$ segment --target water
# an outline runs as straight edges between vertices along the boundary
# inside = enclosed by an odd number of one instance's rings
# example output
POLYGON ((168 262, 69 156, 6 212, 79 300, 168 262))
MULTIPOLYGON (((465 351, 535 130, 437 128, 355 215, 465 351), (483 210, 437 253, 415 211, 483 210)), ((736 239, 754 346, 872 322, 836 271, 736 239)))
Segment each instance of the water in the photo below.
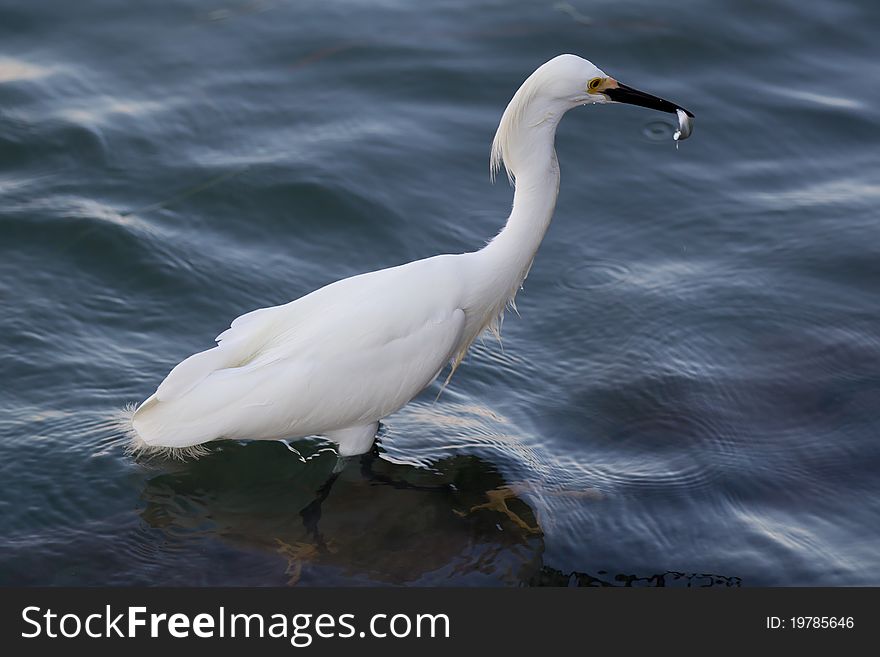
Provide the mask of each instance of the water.
POLYGON ((831 2, 515 2, 451 0, 413 3, 238 1, 96 2, 5 3, 0 10, 0 476, 0 582, 5 584, 512 585, 532 584, 799 585, 880 584, 880 303, 880 243, 878 165, 877 4, 867 0, 831 2), (507 317, 503 352, 491 339, 477 346, 437 404, 435 387, 384 423, 378 455, 351 464, 329 484, 336 457, 323 442, 219 444, 201 461, 137 463, 127 456, 113 417, 125 403, 144 399, 177 361, 204 347, 241 312, 290 300, 337 278, 442 252, 471 251, 499 229, 510 203, 510 188, 487 183, 488 147, 502 109, 523 78, 541 62, 567 50, 587 57, 626 83, 681 103, 696 114, 694 136, 675 150, 675 117, 632 107, 584 108, 565 118, 557 140, 563 180, 557 214, 518 303, 521 317, 507 317))

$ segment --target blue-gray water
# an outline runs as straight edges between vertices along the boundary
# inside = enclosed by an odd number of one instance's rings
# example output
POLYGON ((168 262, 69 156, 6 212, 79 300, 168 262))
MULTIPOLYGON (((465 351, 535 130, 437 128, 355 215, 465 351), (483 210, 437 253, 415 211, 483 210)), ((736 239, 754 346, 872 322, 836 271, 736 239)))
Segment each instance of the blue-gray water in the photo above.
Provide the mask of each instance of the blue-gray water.
POLYGON ((630 2, 387 1, 178 0, 144 3, 45 1, 0 5, 0 584, 365 584, 498 585, 583 583, 797 585, 880 584, 880 292, 878 6, 873 0, 630 2), (696 113, 695 134, 675 149, 672 116, 623 105, 579 109, 566 116, 557 138, 563 180, 557 214, 504 333, 504 351, 490 338, 477 346, 436 404, 436 387, 385 421, 378 455, 352 464, 328 487, 334 454, 323 442, 220 444, 198 463, 134 462, 112 420, 123 404, 144 399, 176 362, 209 345, 234 317, 254 308, 286 302, 340 277, 439 253, 473 250, 499 230, 511 199, 508 185, 488 183, 487 153, 500 113, 519 84, 537 65, 562 51, 580 54, 632 86, 672 99, 696 113))

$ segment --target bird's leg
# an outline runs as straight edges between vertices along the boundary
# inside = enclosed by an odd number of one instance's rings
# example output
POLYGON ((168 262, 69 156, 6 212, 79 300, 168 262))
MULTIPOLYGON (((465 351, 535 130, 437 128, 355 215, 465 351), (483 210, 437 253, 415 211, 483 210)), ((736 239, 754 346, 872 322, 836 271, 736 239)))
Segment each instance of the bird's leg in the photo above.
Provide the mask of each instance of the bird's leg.
POLYGON ((332 471, 332 476, 335 477, 344 470, 347 464, 351 461, 352 457, 344 456, 337 456, 337 459, 332 471))
POLYGON ((378 421, 367 424, 356 426, 325 432, 324 436, 338 445, 338 453, 340 457, 354 456, 367 453, 372 446, 379 428, 379 423, 378 421))
POLYGON ((314 545, 301 542, 297 542, 293 544, 288 543, 278 538, 275 539, 278 545, 278 552, 287 559, 287 566, 285 570, 285 574, 289 575, 288 586, 294 586, 299 582, 303 568, 303 564, 312 560, 318 555, 318 548, 314 545))
POLYGON ((372 468, 373 463, 379 456, 378 448, 375 442, 370 451, 362 455, 359 460, 360 470, 362 476, 366 479, 372 479, 374 476, 372 468))
POLYGON ((338 472, 334 471, 323 485, 317 491, 318 497, 300 511, 300 515, 303 520, 303 524, 308 533, 313 536, 319 549, 326 549, 326 544, 322 536, 319 531, 318 524, 320 520, 322 511, 321 506, 330 494, 333 485, 339 476, 338 472))
POLYGON ((518 526, 530 534, 542 534, 543 532, 539 526, 532 527, 517 514, 508 507, 507 500, 518 498, 517 491, 513 486, 508 485, 504 485, 492 490, 486 491, 488 501, 482 504, 473 506, 467 514, 460 512, 455 512, 462 516, 468 515, 477 511, 484 510, 499 512, 505 515, 518 526))

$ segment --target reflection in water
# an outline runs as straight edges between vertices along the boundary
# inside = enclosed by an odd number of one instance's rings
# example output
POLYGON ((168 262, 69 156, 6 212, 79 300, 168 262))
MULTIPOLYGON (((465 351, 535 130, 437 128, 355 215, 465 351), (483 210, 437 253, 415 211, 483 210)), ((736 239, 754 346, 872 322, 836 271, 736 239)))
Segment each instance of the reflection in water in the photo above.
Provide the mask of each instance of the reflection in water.
POLYGON ((739 578, 669 572, 651 576, 565 573, 543 564, 544 537, 536 512, 524 499, 524 484, 507 482, 492 463, 470 453, 445 457, 425 467, 391 463, 375 452, 352 461, 335 473, 336 453, 319 442, 297 442, 298 452, 274 442, 220 444, 210 455, 191 463, 162 463, 163 471, 149 480, 142 495, 146 504, 141 518, 175 542, 213 538, 240 549, 276 556, 278 581, 318 585, 330 583, 567 586, 739 586, 739 578))
POLYGON ((279 443, 258 442, 245 445, 226 443, 201 460, 184 464, 163 464, 164 472, 149 480, 142 495, 147 505, 141 515, 148 524, 177 539, 211 536, 245 549, 257 548, 279 554, 279 567, 285 568, 290 583, 321 583, 329 568, 337 576, 367 583, 479 583, 520 584, 542 569, 543 537, 534 512, 488 461, 469 454, 443 458, 425 469, 388 462, 373 453, 351 463, 335 475, 336 454, 317 443, 297 443, 301 456, 279 443))

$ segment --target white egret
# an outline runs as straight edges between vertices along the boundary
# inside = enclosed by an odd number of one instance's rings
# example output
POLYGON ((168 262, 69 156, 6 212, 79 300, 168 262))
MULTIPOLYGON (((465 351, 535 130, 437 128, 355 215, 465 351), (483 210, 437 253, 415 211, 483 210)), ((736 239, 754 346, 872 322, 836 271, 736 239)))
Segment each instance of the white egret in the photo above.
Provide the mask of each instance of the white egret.
POLYGON ((492 174, 504 167, 515 188, 512 210, 502 231, 484 247, 474 252, 440 255, 340 280, 286 304, 252 311, 239 317, 217 338, 215 347, 193 355, 178 364, 130 417, 134 450, 165 450, 179 455, 197 453, 201 444, 220 439, 284 439, 321 435, 337 444, 339 456, 357 455, 371 449, 380 420, 404 406, 437 378, 446 365, 451 363, 450 377, 476 338, 486 329, 498 331, 501 317, 527 275, 553 215, 559 187, 559 169, 554 147, 557 124, 567 111, 579 105, 622 102, 678 114, 682 125, 676 138, 689 136, 692 114, 674 104, 623 85, 586 60, 573 55, 561 55, 540 66, 520 87, 503 113, 491 150, 492 174))

